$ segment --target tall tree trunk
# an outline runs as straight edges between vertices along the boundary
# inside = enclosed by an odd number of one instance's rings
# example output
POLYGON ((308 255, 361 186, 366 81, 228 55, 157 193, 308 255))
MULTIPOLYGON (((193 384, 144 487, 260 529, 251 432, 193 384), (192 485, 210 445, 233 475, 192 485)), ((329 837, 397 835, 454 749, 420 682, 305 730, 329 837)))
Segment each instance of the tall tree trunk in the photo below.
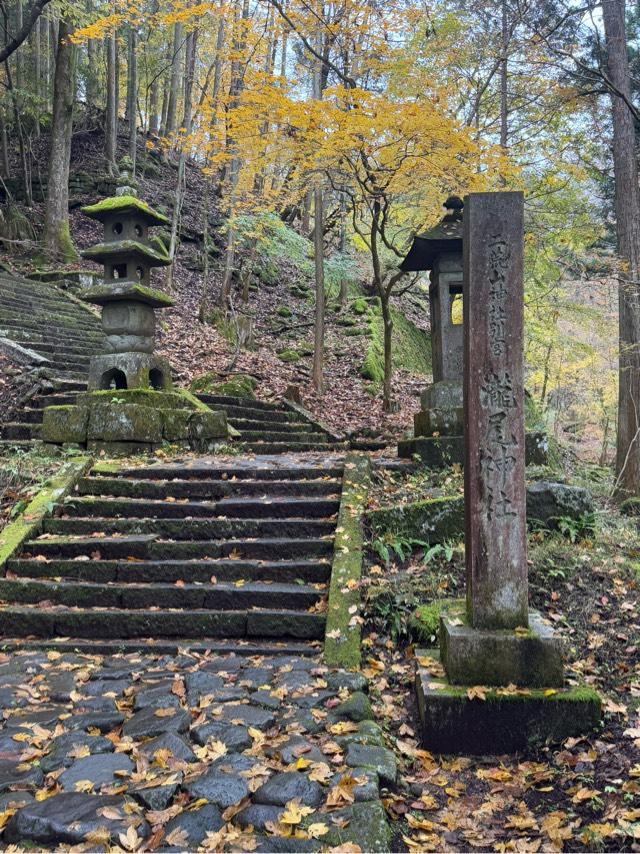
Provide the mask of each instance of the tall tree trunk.
POLYGON ((8 137, 4 112, 0 110, 0 130, 2 159, 2 168, 3 178, 10 178, 10 168, 8 150, 8 137))
POLYGON ((132 177, 135 173, 136 159, 137 127, 137 70, 136 47, 136 33, 134 25, 130 23, 128 35, 127 102, 127 109, 129 140, 129 146, 128 153, 132 163, 132 177))
POLYGON ((234 29, 233 52, 234 57, 231 64, 231 76, 229 89, 227 147, 230 157, 228 168, 226 172, 227 194, 229 199, 228 214, 228 229, 224 271, 220 296, 220 305, 226 311, 229 306, 236 256, 236 235, 234 221, 236 206, 236 199, 241 163, 235 131, 233 127, 233 112, 239 105, 243 87, 243 60, 246 47, 246 22, 249 17, 249 0, 242 0, 241 12, 239 12, 240 0, 238 0, 234 29))
POLYGON ((87 40, 87 50, 88 66, 86 82, 86 102, 88 108, 96 109, 98 105, 98 95, 99 89, 97 72, 99 59, 98 54, 99 43, 94 39, 87 40))
MULTIPOLYGON (((177 253, 178 243, 179 227, 185 192, 185 173, 187 156, 188 142, 192 127, 192 106, 195 65, 198 31, 194 30, 187 37, 187 48, 185 52, 186 61, 185 72, 184 105, 184 114, 182 124, 184 131, 184 138, 181 145, 178 166, 175 203, 172 217, 169 256, 173 262, 177 253)), ((167 269, 167 277, 168 285, 172 284, 173 263, 167 269)))
POLYGON ((117 152, 118 95, 117 90, 117 47, 116 32, 107 35, 106 42, 107 75, 106 80, 106 106, 105 129, 105 158, 108 170, 111 175, 117 175, 117 166, 116 162, 117 152))
MULTIPOLYGON (((312 370, 312 382, 316 391, 322 393, 324 386, 324 347, 325 313, 324 264, 324 201, 321 177, 317 175, 314 190, 314 254, 315 288, 314 335, 314 346, 312 370)), ((313 99, 321 102, 323 93, 324 65, 322 61, 315 59, 313 66, 313 99)), ((316 50, 322 55, 322 47, 323 35, 320 28, 316 41, 316 50)), ((323 2, 319 6, 321 15, 323 11, 323 2)), ((318 19, 323 21, 323 16, 318 19)))
POLYGON ((74 28, 64 18, 59 24, 59 41, 56 58, 54 81, 53 108, 47 194, 45 209, 45 224, 43 241, 46 252, 50 257, 70 261, 76 257, 69 230, 69 193, 68 188, 75 93, 75 46, 68 40, 74 28))
POLYGON ((634 118, 624 99, 631 99, 630 75, 625 27, 625 0, 603 0, 602 7, 609 79, 616 91, 611 93, 613 128, 613 150, 616 227, 618 250, 622 264, 619 274, 619 383, 617 448, 616 453, 617 493, 621 498, 640 495, 640 191, 638 181, 638 166, 635 153, 634 118))
POLYGON ((509 43, 508 11, 506 0, 502 0, 501 19, 501 51, 500 74, 500 145, 505 152, 508 144, 508 58, 507 54, 509 43))
POLYGON ((165 135, 169 135, 176 132, 176 125, 177 105, 180 86, 180 71, 182 36, 183 26, 181 22, 177 22, 174 26, 174 31, 171 74, 169 87, 165 135))

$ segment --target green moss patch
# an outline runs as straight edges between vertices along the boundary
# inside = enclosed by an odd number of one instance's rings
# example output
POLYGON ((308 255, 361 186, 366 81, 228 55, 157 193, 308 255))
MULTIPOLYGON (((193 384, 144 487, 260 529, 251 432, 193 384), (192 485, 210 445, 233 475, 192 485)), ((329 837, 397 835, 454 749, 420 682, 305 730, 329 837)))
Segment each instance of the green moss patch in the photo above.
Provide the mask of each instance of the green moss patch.
POLYGON ((258 382, 255 378, 245 374, 240 374, 232 375, 222 382, 214 373, 207 373, 195 378, 191 383, 190 390, 196 393, 205 393, 217 395, 251 399, 255 399, 255 390, 258 386, 258 382))
POLYGON ((462 600, 452 599, 440 599, 419 606, 408 620, 408 627, 411 638, 415 643, 428 646, 438 646, 438 641, 441 613, 448 613, 453 609, 464 604, 462 600))
POLYGON ((71 492, 80 478, 89 470, 93 461, 90 457, 81 457, 67 464, 52 478, 44 486, 25 508, 21 514, 0 532, 0 570, 4 567, 6 563, 21 547, 25 541, 41 532, 43 519, 52 514, 55 505, 71 492))
POLYGON ((326 663, 334 667, 357 668, 360 663, 361 629, 359 615, 361 600, 360 582, 362 573, 364 538, 362 520, 370 483, 371 469, 369 460, 365 455, 349 454, 346 458, 341 501, 334 543, 334 554, 328 604, 324 654, 326 663))
MULTIPOLYGON (((392 308, 393 331, 392 336, 392 357, 394 368, 401 368, 416 374, 430 375, 432 370, 431 357, 431 337, 417 327, 401 313, 392 308)), ((368 309, 367 322, 368 344, 360 370, 363 377, 377 384, 383 383, 384 375, 384 329, 381 311, 377 303, 368 309)))
POLYGON ((92 205, 86 206, 81 209, 84 214, 92 218, 102 221, 107 214, 118 213, 134 212, 144 216, 147 221, 151 223, 162 224, 169 224, 169 219, 163 215, 153 210, 148 204, 134 196, 128 195, 110 197, 92 205))
POLYGON ((431 544, 459 538, 464 530, 464 499, 456 496, 431 499, 374 510, 367 513, 367 520, 372 532, 379 536, 387 534, 406 540, 420 540, 431 544))
POLYGON ((301 357, 297 350, 289 348, 277 353, 278 358, 282 361, 286 363, 294 363, 299 361, 301 357))

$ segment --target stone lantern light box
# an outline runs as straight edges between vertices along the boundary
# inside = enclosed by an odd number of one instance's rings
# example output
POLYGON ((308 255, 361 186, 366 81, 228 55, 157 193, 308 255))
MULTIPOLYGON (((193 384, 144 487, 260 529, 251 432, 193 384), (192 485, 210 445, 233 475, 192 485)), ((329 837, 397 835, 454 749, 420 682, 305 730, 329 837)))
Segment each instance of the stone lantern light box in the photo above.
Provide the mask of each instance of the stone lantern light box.
POLYGON ((155 342, 155 309, 170 307, 174 302, 162 292, 151 287, 150 272, 153 267, 169 266, 170 259, 160 239, 149 237, 149 229, 169 222, 164 216, 152 210, 147 204, 133 196, 116 196, 82 209, 86 215, 101 222, 104 228, 104 240, 82 252, 83 258, 104 264, 104 283, 85 292, 82 298, 102 307, 102 323, 106 338, 107 352, 92 359, 89 374, 89 390, 149 388, 168 390, 172 387, 169 365, 166 360, 153 354, 155 342))

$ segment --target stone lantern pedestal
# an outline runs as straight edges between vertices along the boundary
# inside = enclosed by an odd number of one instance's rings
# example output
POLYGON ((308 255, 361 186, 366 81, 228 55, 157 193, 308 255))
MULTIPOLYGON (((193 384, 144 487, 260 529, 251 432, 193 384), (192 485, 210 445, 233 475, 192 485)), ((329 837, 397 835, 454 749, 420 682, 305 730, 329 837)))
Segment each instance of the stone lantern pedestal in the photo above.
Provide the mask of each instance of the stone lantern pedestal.
POLYGON ((166 359, 155 354, 155 311, 172 306, 173 302, 167 295, 151 286, 150 272, 153 267, 166 266, 171 263, 162 241, 149 235, 149 229, 169 221, 133 195, 119 195, 82 209, 86 215, 103 223, 104 240, 82 252, 83 257, 104 265, 103 283, 82 292, 83 299, 102 307, 102 324, 106 339, 106 353, 91 358, 87 393, 79 396, 74 407, 49 407, 44 411, 42 434, 44 441, 57 444, 79 444, 91 450, 105 450, 111 453, 129 453, 153 450, 163 442, 175 443, 205 451, 217 440, 227 438, 228 430, 225 412, 214 412, 187 392, 173 389, 170 367, 166 359))

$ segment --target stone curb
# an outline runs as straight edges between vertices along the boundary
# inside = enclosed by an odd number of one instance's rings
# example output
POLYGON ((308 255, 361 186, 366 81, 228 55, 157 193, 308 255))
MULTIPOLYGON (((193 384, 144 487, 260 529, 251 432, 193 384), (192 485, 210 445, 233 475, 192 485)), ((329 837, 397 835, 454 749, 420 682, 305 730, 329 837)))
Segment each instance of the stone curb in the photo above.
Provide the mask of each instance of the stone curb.
POLYGON ((53 477, 48 481, 17 518, 6 526, 0 533, 0 570, 4 569, 6 563, 18 550, 26 540, 41 532, 43 520, 51 514, 54 504, 67 496, 73 489, 78 481, 91 467, 93 463, 93 457, 83 456, 67 464, 53 477))
POLYGON ((361 627, 358 620, 361 603, 360 581, 362 572, 364 536, 363 529, 363 516, 370 483, 371 467, 369 458, 365 455, 351 453, 346 456, 341 502, 335 536, 332 572, 329 593, 325 639, 324 658, 327 665, 348 668, 357 668, 360 664, 361 627))

